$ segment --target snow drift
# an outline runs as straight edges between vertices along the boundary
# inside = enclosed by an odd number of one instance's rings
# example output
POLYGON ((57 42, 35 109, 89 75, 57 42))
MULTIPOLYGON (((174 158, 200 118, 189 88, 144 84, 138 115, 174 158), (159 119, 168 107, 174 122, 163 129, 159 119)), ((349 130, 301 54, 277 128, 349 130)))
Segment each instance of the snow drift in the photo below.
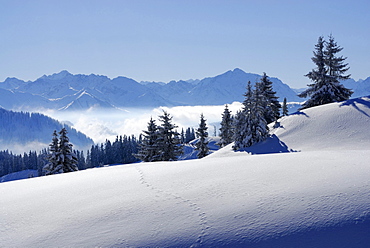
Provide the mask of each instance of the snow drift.
POLYGON ((231 145, 203 159, 177 162, 162 162, 115 166, 58 175, 4 183, 0 185, 1 202, 0 207, 0 244, 5 247, 299 247, 367 247, 370 242, 370 157, 369 144, 370 98, 362 98, 340 103, 336 103, 312 108, 280 120, 280 126, 271 131, 273 137, 265 142, 250 148, 248 152, 231 152, 231 145))

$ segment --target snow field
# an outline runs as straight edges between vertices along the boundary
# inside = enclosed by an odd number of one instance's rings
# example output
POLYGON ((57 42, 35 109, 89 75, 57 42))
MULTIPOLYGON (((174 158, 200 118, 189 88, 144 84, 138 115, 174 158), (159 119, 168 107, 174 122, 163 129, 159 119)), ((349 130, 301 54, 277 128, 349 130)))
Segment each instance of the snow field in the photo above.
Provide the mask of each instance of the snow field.
POLYGON ((5 199, 2 204, 1 233, 0 243, 8 247, 48 247, 52 244, 59 247, 127 247, 183 246, 188 247, 193 245, 220 246, 255 244, 263 240, 269 240, 291 235, 306 229, 320 229, 341 224, 354 224, 370 220, 369 188, 370 167, 364 161, 369 159, 368 151, 351 151, 340 153, 329 151, 321 152, 293 153, 252 156, 248 155, 225 158, 207 158, 196 162, 192 161, 157 163, 145 163, 128 166, 124 165, 90 170, 54 176, 4 183, 1 188, 1 194, 5 199))

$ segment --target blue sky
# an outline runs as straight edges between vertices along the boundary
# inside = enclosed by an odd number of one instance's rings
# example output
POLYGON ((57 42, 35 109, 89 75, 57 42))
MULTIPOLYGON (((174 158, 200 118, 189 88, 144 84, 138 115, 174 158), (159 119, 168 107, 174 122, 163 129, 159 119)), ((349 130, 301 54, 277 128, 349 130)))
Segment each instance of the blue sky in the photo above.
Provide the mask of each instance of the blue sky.
POLYGON ((4 81, 8 77, 15 77, 25 80, 33 80, 45 74, 49 75, 65 69, 74 74, 101 74, 110 77, 125 76, 140 81, 164 81, 187 79, 201 79, 208 76, 214 76, 235 68, 249 72, 261 74, 265 72, 270 76, 277 77, 294 88, 304 87, 309 81, 304 75, 315 67, 311 60, 312 52, 319 36, 333 34, 338 44, 344 48, 341 55, 346 56, 353 79, 370 77, 370 34, 369 30, 370 16, 370 0, 361 1, 325 0, 298 1, 198 0, 131 0, 58 0, 0 0, 0 81, 4 81))

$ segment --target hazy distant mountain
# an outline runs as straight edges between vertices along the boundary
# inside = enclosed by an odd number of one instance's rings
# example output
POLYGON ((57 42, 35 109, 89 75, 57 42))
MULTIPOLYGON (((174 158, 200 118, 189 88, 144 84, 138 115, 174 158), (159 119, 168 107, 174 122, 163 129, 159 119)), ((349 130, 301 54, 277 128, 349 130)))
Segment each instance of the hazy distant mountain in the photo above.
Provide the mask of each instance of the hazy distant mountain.
MULTIPOLYGON (((154 82, 146 84, 146 86, 152 89, 155 93, 172 102, 176 105, 220 105, 237 101, 243 101, 243 94, 245 93, 248 80, 253 84, 261 79, 261 75, 243 72, 241 69, 235 69, 220 75, 199 80, 189 81, 172 81, 167 84, 154 83, 154 82)), ((302 101, 290 87, 276 78, 269 78, 273 83, 273 87, 282 102, 285 96, 290 101, 302 101)))
MULTIPOLYGON (((200 80, 172 81, 166 84, 161 82, 137 82, 131 78, 121 77, 110 79, 105 76, 92 74, 88 75, 74 75, 65 70, 48 76, 45 75, 34 81, 24 81, 14 78, 8 78, 0 84, 0 105, 6 109, 29 110, 40 108, 47 108, 61 110, 82 110, 92 108, 114 108, 137 107, 151 107, 185 105, 220 105, 243 100, 248 80, 253 84, 261 79, 261 75, 244 72, 240 69, 234 69, 214 77, 210 77, 200 80)), ((289 102, 300 102, 305 100, 297 97, 297 92, 277 78, 269 78, 273 83, 273 88, 282 102, 285 96, 289 102)), ((370 94, 370 78, 360 81, 348 80, 343 84, 355 90, 353 97, 361 96, 370 94)))
MULTIPOLYGON (((247 83, 249 81, 253 84, 260 80, 261 76, 257 74, 247 73, 239 69, 234 69, 233 71, 229 71, 216 77, 206 78, 200 81, 190 92, 191 99, 198 104, 206 105, 208 104, 212 105, 229 103, 235 101, 243 101, 247 83)), ((288 101, 302 101, 289 86, 283 83, 278 78, 269 78, 273 83, 273 88, 282 102, 284 97, 286 97, 288 101)))
POLYGON ((49 76, 45 75, 34 81, 25 82, 14 78, 9 78, 0 84, 0 106, 9 109, 21 109, 48 108, 62 110, 79 110, 93 108, 140 107, 152 107, 172 105, 171 103, 151 91, 151 89, 131 79, 123 77, 118 77, 112 80, 105 76, 90 74, 92 75, 73 75, 66 71, 62 71, 49 76))
POLYGON ((369 77, 364 80, 362 80, 356 81, 352 79, 347 80, 343 82, 344 86, 354 91, 354 93, 352 96, 352 98, 366 96, 370 95, 370 77, 369 77))
POLYGON ((19 92, 0 88, 0 107, 7 109, 20 110, 26 110, 34 108, 47 107, 53 106, 52 102, 45 98, 44 97, 25 92, 19 92))

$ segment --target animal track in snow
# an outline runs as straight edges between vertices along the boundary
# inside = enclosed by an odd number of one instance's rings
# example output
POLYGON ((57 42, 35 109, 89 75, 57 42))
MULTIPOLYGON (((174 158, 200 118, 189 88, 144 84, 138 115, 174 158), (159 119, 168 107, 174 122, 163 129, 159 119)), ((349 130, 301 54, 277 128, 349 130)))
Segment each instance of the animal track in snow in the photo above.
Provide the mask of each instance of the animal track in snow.
POLYGON ((161 189, 157 188, 148 182, 145 178, 144 173, 140 168, 136 167, 135 167, 139 174, 140 178, 140 182, 151 190, 153 190, 156 194, 163 195, 166 197, 170 197, 178 201, 181 203, 187 204, 189 208, 191 208, 194 213, 195 211, 199 220, 199 225, 201 230, 196 240, 190 247, 199 247, 203 245, 204 239, 207 234, 207 230, 210 228, 207 224, 207 217, 206 213, 202 211, 200 207, 195 203, 190 200, 183 197, 175 193, 166 191, 161 189))

